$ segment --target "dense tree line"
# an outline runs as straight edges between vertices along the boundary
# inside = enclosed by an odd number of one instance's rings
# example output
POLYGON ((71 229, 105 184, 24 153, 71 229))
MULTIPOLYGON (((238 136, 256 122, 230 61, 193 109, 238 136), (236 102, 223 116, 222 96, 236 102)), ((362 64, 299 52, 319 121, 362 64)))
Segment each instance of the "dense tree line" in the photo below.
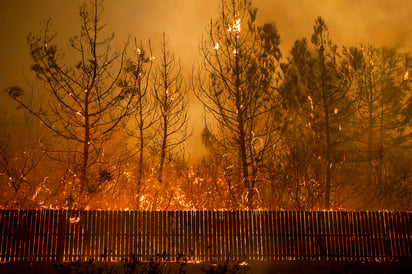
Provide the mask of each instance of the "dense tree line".
POLYGON ((55 44, 55 37, 49 20, 39 35, 30 34, 27 39, 37 80, 29 92, 18 86, 5 88, 10 98, 15 101, 23 116, 9 114, 1 119, 2 128, 0 154, 0 206, 5 207, 45 207, 157 209, 290 209, 299 210, 322 209, 384 209, 411 210, 412 134, 411 127, 412 105, 409 75, 411 61, 409 55, 390 48, 359 45, 341 46, 332 39, 326 21, 320 17, 315 20, 311 37, 297 39, 288 53, 281 55, 280 36, 274 23, 257 24, 258 11, 248 0, 222 1, 218 18, 212 20, 200 43, 200 63, 190 75, 185 75, 178 59, 169 47, 166 35, 162 35, 159 52, 153 52, 151 41, 128 43, 119 51, 112 50, 113 34, 108 34, 102 21, 103 4, 96 0, 80 7, 80 34, 70 39, 71 50, 67 58, 55 44), (204 107, 204 129, 200 135, 207 152, 199 161, 192 161, 186 147, 191 135, 188 113, 191 100, 199 100, 204 107))

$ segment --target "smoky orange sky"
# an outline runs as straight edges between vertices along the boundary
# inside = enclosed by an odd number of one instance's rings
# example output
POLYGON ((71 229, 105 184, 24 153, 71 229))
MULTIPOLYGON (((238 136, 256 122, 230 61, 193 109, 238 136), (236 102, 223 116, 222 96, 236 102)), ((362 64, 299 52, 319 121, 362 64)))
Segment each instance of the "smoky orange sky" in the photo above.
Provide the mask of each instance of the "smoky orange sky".
MULTIPOLYGON (((314 21, 317 16, 322 16, 328 25, 332 39, 340 45, 355 46, 361 43, 369 43, 375 46, 396 47, 403 51, 412 51, 412 1, 408 0, 285 0, 254 0, 253 5, 259 9, 258 23, 271 22, 276 23, 281 39, 282 55, 287 56, 293 41, 304 36, 310 37, 314 21)), ((144 40, 150 38, 155 46, 159 43, 162 31, 168 35, 171 48, 181 60, 184 67, 190 69, 198 60, 200 39, 211 19, 219 15, 220 0, 106 0, 104 4, 105 10, 102 22, 107 22, 107 29, 116 33, 116 45, 120 45, 126 41, 128 36, 144 40)), ((78 8, 83 1, 79 0, 0 0, 0 90, 12 85, 25 86, 25 80, 31 81, 34 77, 30 70, 30 56, 25 40, 26 35, 30 32, 38 33, 43 22, 48 18, 53 18, 53 30, 57 32, 57 43, 67 49, 68 39, 79 32, 78 8)), ((202 123, 195 123, 201 116, 202 109, 197 102, 192 102, 190 111, 191 123, 199 127, 194 127, 193 142, 197 148, 202 123)), ((9 112, 16 108, 6 96, 4 91, 0 93, 0 115, 9 112)))

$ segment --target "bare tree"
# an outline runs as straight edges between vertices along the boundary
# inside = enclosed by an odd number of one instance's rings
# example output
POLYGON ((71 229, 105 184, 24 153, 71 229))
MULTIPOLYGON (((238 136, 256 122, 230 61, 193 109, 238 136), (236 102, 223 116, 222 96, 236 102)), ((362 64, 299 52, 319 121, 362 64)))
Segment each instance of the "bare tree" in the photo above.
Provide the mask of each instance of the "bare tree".
POLYGON ((265 156, 274 143, 277 126, 276 97, 273 87, 276 69, 281 56, 279 48, 279 37, 276 28, 273 24, 266 24, 261 27, 255 25, 257 10, 252 7, 250 1, 239 1, 222 1, 220 18, 216 22, 211 22, 208 35, 201 43, 201 53, 203 60, 197 76, 197 97, 215 119, 220 132, 213 137, 218 139, 216 144, 221 146, 220 150, 226 155, 231 155, 228 166, 233 166, 233 174, 238 182, 237 187, 242 194, 243 202, 247 202, 249 207, 253 207, 255 202, 253 197, 257 190, 259 167, 264 162, 265 156))
POLYGON ((158 174, 159 183, 163 181, 165 163, 167 154, 171 155, 174 149, 185 142, 189 138, 190 134, 188 131, 188 106, 187 99, 188 93, 183 84, 182 69, 180 64, 175 58, 174 53, 169 50, 165 34, 163 32, 163 37, 161 45, 161 54, 158 66, 156 68, 156 73, 153 80, 154 96, 157 111, 160 118, 159 122, 160 144, 160 164, 158 174))
POLYGON ((153 132, 150 131, 157 120, 155 109, 155 105, 152 99, 150 81, 151 79, 152 65, 155 58, 152 54, 150 40, 147 51, 143 46, 143 42, 141 41, 139 46, 135 39, 135 58, 128 60, 125 70, 127 78, 124 81, 124 87, 129 89, 128 93, 132 93, 135 98, 133 103, 134 113, 130 126, 131 130, 127 128, 128 134, 138 140, 138 158, 137 177, 135 185, 133 188, 132 199, 136 205, 137 209, 139 209, 139 204, 141 188, 144 172, 144 160, 146 148, 150 144, 153 132))
MULTIPOLYGON (((78 178, 77 194, 79 198, 81 193, 91 194, 99 191, 103 185, 112 179, 110 169, 104 167, 105 162, 104 157, 103 145, 110 138, 110 134, 118 127, 131 110, 134 94, 127 94, 125 89, 117 87, 123 66, 126 49, 126 45, 121 52, 112 52, 111 45, 115 34, 104 37, 104 27, 101 23, 103 7, 99 0, 94 0, 89 5, 83 4, 80 9, 81 33, 70 40, 72 51, 66 59, 53 43, 55 35, 51 33, 51 22, 47 22, 40 36, 30 34, 27 38, 33 63, 32 68, 38 78, 43 85, 39 87, 39 93, 35 96, 42 96, 46 102, 41 108, 35 108, 26 102, 21 89, 14 87, 8 90, 10 97, 32 114, 60 140, 63 146, 59 150, 64 153, 64 157, 58 156, 59 160, 70 162, 73 166, 74 176, 78 178)), ((52 151, 48 148, 43 148, 52 151)))

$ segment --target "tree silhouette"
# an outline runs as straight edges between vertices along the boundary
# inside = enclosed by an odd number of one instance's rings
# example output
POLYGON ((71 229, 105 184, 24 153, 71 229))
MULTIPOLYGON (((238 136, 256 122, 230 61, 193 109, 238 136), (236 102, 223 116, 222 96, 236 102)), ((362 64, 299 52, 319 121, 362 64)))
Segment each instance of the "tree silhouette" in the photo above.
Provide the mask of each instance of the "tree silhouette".
POLYGON ((278 61, 281 56, 279 48, 279 37, 276 28, 273 24, 266 24, 261 27, 255 25, 257 10, 252 7, 250 1, 222 1, 220 18, 216 22, 211 22, 208 36, 201 41, 201 53, 203 61, 197 75, 197 97, 216 120, 220 136, 214 135, 218 140, 219 150, 225 155, 229 155, 228 164, 234 167, 231 173, 241 185, 236 184, 245 200, 253 208, 253 196, 256 191, 259 166, 263 161, 264 156, 273 145, 274 140, 273 135, 277 125, 274 121, 275 117, 273 82, 278 61))
POLYGON ((306 39, 297 40, 291 51, 291 56, 288 63, 282 66, 286 78, 281 89, 282 95, 288 104, 294 108, 298 108, 305 126, 311 128, 314 135, 313 144, 306 144, 313 147, 314 159, 322 164, 324 170, 314 178, 323 188, 324 203, 323 207, 329 209, 331 205, 331 181, 333 165, 341 161, 342 156, 339 150, 339 143, 345 141, 344 134, 345 123, 353 112, 352 108, 353 102, 349 95, 351 84, 351 74, 348 63, 338 51, 338 47, 329 38, 328 29, 323 19, 319 17, 315 22, 313 34, 311 40, 318 56, 313 56, 306 39))
POLYGON ((133 202, 136 203, 136 208, 139 209, 139 204, 141 188, 144 172, 144 167, 145 163, 144 159, 146 149, 150 143, 151 133, 150 131, 157 120, 155 112, 155 107, 151 90, 150 82, 152 74, 152 66, 155 58, 152 54, 152 52, 150 40, 147 51, 143 46, 143 41, 138 45, 135 39, 135 57, 127 61, 125 69, 126 77, 124 80, 124 88, 135 97, 132 106, 134 110, 133 117, 131 120, 130 130, 126 126, 129 135, 138 139, 138 165, 137 169, 138 171, 136 184, 133 187, 133 202))
POLYGON ((110 134, 118 127, 131 110, 134 94, 127 94, 127 90, 117 86, 123 67, 126 45, 121 52, 112 52, 111 45, 115 34, 104 37, 104 25, 100 24, 103 10, 102 4, 96 0, 89 6, 85 4, 80 7, 80 15, 81 33, 70 40, 72 51, 69 59, 65 57, 53 42, 55 35, 51 33, 51 22, 47 22, 40 36, 30 34, 27 39, 33 63, 32 68, 41 84, 37 96, 41 96, 48 102, 39 108, 35 108, 26 102, 20 88, 12 88, 8 89, 10 97, 32 114, 59 139, 64 141, 59 151, 65 154, 64 158, 59 156, 59 161, 66 161, 71 164, 76 183, 74 187, 79 199, 81 193, 91 194, 99 191, 112 178, 109 167, 105 167, 103 144, 110 138, 110 134))
POLYGON ((159 122, 160 142, 160 164, 158 174, 159 183, 163 181, 165 163, 167 154, 171 154, 176 147, 184 143, 189 138, 190 134, 188 131, 188 115, 187 90, 183 85, 183 78, 181 72, 181 65, 175 58, 174 54, 168 47, 165 33, 163 33, 161 48, 161 54, 153 81, 154 97, 157 111, 160 118, 159 122))
MULTIPOLYGON (((365 166, 366 174, 364 189, 365 187, 369 198, 364 200, 364 206, 382 206, 386 208, 394 204, 392 194, 397 193, 406 193, 404 186, 403 179, 392 181, 393 172, 402 174, 407 170, 409 165, 405 163, 401 169, 395 167, 392 163, 400 161, 394 155, 403 155, 404 151, 410 150, 410 132, 405 129, 410 118, 406 111, 408 100, 407 93, 409 89, 406 71, 408 71, 408 55, 405 59, 393 49, 383 48, 375 48, 371 46, 356 48, 351 48, 352 66, 356 71, 356 88, 355 95, 357 103, 357 109, 358 121, 357 125, 359 137, 356 142, 360 156, 365 159, 366 167, 362 162, 360 166, 365 166)), ((404 154, 403 158, 407 161, 408 157, 404 154)))

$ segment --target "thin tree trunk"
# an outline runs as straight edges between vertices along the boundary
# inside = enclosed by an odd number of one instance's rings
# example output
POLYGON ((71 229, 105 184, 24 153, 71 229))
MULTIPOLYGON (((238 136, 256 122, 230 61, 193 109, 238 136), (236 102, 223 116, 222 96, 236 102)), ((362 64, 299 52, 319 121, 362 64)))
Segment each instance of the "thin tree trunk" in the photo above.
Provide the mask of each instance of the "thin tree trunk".
POLYGON ((321 74, 321 89, 324 108, 325 120, 325 126, 326 142, 325 147, 326 151, 325 160, 326 164, 325 187, 325 209, 330 209, 330 193, 331 185, 330 187, 331 167, 331 143, 329 113, 329 108, 326 96, 326 81, 325 77, 326 71, 325 72, 324 49, 322 43, 320 50, 321 74))

